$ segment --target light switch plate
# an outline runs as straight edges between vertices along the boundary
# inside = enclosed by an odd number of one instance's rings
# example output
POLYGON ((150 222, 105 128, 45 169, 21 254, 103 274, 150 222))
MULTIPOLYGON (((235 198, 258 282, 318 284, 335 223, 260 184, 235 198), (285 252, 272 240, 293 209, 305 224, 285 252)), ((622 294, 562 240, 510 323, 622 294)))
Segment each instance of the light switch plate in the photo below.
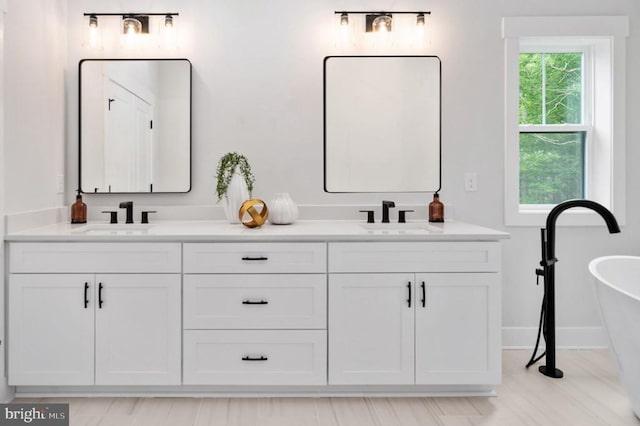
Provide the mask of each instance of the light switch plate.
POLYGON ((477 191, 477 187, 478 185, 477 181, 478 177, 477 178, 477 173, 473 172, 468 172, 464 174, 465 191, 469 192, 472 191, 477 191))
POLYGON ((59 194, 63 194, 64 192, 64 175, 62 174, 60 174, 56 176, 56 193, 59 194))

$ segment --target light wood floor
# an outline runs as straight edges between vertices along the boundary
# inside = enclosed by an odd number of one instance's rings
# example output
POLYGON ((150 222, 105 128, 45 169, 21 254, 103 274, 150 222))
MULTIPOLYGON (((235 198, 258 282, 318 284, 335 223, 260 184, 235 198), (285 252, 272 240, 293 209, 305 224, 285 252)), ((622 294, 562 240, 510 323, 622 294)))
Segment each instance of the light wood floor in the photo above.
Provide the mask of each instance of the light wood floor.
POLYGON ((566 350, 557 352, 557 366, 565 372, 564 379, 550 379, 539 374, 536 366, 527 371, 523 366, 531 354, 527 351, 504 350, 503 355, 503 383, 496 387, 498 397, 440 398, 147 398, 58 398, 36 399, 18 398, 12 402, 49 402, 70 403, 71 426, 95 425, 106 426, 206 426, 298 426, 317 425, 344 426, 377 425, 382 426, 445 425, 503 425, 507 426, 538 425, 582 426, 589 425, 640 425, 640 421, 633 415, 630 403, 620 383, 613 361, 606 350, 566 350))

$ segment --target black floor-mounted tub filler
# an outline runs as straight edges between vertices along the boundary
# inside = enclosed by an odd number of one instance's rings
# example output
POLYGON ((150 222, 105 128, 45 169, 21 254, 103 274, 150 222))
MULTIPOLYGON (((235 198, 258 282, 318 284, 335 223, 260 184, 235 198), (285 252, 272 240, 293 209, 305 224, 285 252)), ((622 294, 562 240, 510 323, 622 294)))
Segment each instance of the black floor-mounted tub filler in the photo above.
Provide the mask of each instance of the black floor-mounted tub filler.
POLYGON ((575 207, 587 208, 595 211, 604 219, 610 233, 620 233, 620 228, 613 214, 605 207, 594 201, 577 199, 565 201, 555 206, 548 215, 546 221, 546 227, 541 229, 541 247, 542 255, 540 263, 541 268, 537 268, 535 272, 537 277, 543 277, 544 290, 539 327, 536 344, 531 358, 525 368, 529 367, 546 355, 546 365, 538 367, 541 374, 554 378, 563 378, 563 372, 556 368, 555 355, 555 264, 558 260, 555 256, 555 227, 558 216, 566 210, 575 207), (541 332, 544 337, 546 349, 544 353, 536 358, 541 332))

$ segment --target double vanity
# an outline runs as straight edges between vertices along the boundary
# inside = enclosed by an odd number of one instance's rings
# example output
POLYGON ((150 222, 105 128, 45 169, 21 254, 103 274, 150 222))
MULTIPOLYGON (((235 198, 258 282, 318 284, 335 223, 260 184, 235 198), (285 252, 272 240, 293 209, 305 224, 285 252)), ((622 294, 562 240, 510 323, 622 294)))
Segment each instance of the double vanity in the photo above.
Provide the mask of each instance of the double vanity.
POLYGON ((148 225, 95 223, 83 226, 60 224, 8 235, 8 381, 23 395, 61 394, 301 394, 324 395, 363 394, 490 394, 501 377, 501 240, 509 236, 503 232, 455 221, 442 223, 370 224, 346 221, 302 221, 290 226, 265 225, 257 230, 215 221, 167 221, 148 225))
MULTIPOLYGON (((506 233, 459 222, 362 223, 349 221, 301 221, 289 226, 266 225, 257 230, 215 221, 132 223, 132 202, 125 202, 128 223, 62 224, 7 234, 8 278, 8 380, 20 395, 67 394, 305 394, 320 395, 365 394, 490 394, 501 377, 501 241, 506 233)), ((437 56, 327 56, 324 61, 324 191, 346 193, 437 192, 441 187, 440 83, 441 65, 437 56)), ((79 62, 79 191, 94 194, 187 193, 191 187, 191 110, 192 66, 188 59, 84 59, 79 62)), ((390 202, 383 202, 383 222, 388 222, 390 202)), ((405 222, 406 210, 398 213, 399 222, 405 222)), ((112 221, 117 222, 117 212, 107 211, 112 221)))

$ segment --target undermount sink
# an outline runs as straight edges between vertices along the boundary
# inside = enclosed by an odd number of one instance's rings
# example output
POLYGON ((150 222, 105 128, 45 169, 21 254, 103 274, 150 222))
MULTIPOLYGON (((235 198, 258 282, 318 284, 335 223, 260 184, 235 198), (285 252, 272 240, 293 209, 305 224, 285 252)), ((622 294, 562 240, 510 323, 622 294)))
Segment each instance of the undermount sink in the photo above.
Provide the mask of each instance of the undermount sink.
POLYGON ((74 234, 93 235, 141 235, 148 234, 149 230, 153 228, 153 225, 145 224, 97 224, 93 225, 87 225, 73 230, 70 232, 74 234))
POLYGON ((433 233, 443 232, 442 230, 434 226, 429 225, 425 223, 367 223, 359 225, 370 233, 393 234, 410 234, 433 233))

